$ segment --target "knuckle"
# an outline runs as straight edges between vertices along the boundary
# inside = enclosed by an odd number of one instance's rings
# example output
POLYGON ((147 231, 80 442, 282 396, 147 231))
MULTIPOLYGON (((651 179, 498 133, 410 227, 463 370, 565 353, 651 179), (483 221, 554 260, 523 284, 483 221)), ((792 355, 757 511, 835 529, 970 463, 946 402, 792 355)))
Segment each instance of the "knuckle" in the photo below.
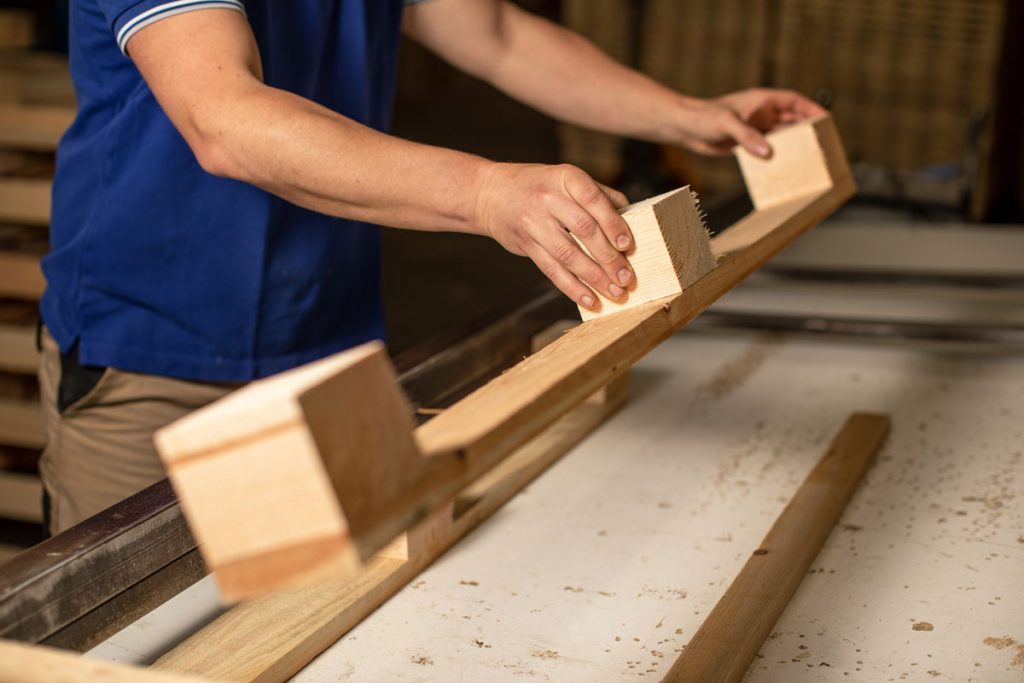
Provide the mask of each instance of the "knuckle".
POLYGON ((571 263, 575 258, 577 251, 577 247, 567 242, 563 242, 555 246, 552 250, 551 254, 559 263, 566 264, 571 263))
POLYGON ((581 238, 585 239, 593 236, 596 232, 598 228, 597 224, 591 217, 581 217, 576 221, 572 227, 572 232, 581 238))

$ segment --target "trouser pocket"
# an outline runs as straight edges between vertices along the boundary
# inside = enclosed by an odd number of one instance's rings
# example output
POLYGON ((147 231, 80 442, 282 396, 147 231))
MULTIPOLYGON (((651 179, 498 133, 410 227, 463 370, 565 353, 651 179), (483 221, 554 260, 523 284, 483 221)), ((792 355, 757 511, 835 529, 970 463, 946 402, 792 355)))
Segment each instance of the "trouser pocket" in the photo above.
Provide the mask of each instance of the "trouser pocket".
POLYGON ((60 353, 60 362, 61 374, 57 394, 57 411, 62 415, 70 408, 80 402, 96 389, 104 375, 109 369, 104 367, 90 366, 83 366, 79 361, 79 344, 77 340, 67 353, 60 353))

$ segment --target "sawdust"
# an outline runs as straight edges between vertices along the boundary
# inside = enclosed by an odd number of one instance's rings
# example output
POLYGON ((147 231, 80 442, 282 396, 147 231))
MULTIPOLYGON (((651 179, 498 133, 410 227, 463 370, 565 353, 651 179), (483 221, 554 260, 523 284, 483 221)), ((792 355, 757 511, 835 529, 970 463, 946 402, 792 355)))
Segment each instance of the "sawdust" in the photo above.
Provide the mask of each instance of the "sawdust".
POLYGON ((915 631, 933 631, 934 627, 931 623, 927 622, 914 622, 911 628, 915 631))
POLYGON ((558 651, 550 650, 546 650, 542 651, 538 650, 531 651, 531 656, 539 659, 548 660, 553 660, 561 658, 558 651))
POLYGON ((723 364, 702 388, 715 399, 721 399, 740 387, 760 368, 771 354, 775 351, 782 339, 782 334, 772 333, 763 336, 759 343, 746 349, 737 357, 723 364))
POLYGON ((1010 664, 1011 668, 1021 669, 1024 670, 1024 644, 1012 638, 1003 636, 1002 638, 990 637, 984 639, 983 643, 998 650, 1012 649, 1016 652, 1010 664))
POLYGON ((475 580, 460 580, 459 584, 461 585, 470 586, 479 586, 479 582, 475 580))
POLYGON ((411 659, 412 663, 423 666, 433 666, 434 664, 433 659, 427 656, 413 656, 411 659))

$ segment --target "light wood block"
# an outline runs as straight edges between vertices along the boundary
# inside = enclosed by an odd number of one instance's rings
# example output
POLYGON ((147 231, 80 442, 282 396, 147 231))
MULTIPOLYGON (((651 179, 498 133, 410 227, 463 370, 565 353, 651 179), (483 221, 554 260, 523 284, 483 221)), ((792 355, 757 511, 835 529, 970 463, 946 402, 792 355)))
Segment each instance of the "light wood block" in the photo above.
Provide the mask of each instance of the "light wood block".
POLYGON ((774 151, 769 160, 756 157, 741 147, 737 147, 735 151, 747 189, 756 209, 762 209, 781 204, 810 193, 823 192, 836 185, 850 174, 848 161, 832 117, 826 113, 808 121, 771 132, 766 136, 774 151))
POLYGON ((351 573, 358 563, 356 546, 350 542, 350 520, 362 520, 377 497, 393 497, 417 469, 408 460, 420 458, 412 439, 412 421, 409 407, 395 383, 395 375, 381 343, 370 343, 248 386, 156 433, 156 443, 208 567, 215 573, 224 597, 230 601, 262 590, 268 585, 283 585, 324 572, 351 573), (395 490, 365 485, 374 482, 389 483, 395 490))
POLYGON ((37 106, 14 104, 0 105, 0 146, 18 149, 41 151, 54 151, 59 141, 74 119, 76 110, 72 107, 46 106, 37 106))
POLYGON ((598 292, 596 308, 579 308, 582 319, 587 320, 625 310, 651 301, 678 294, 716 266, 710 247, 710 239, 700 213, 697 197, 687 186, 629 206, 619 211, 632 232, 634 245, 625 255, 635 273, 635 278, 626 289, 624 299, 620 301, 609 300, 598 292))
POLYGON ((40 299, 45 289, 45 281, 40 265, 40 257, 35 255, 15 252, 0 252, 0 297, 5 297, 29 300, 36 300, 40 299))
POLYGON ((0 471, 0 518, 17 520, 35 523, 42 523, 42 485, 40 479, 37 475, 14 472, 0 471))
POLYGON ((37 402, 4 398, 0 398, 0 444, 28 448, 41 449, 45 444, 41 407, 37 402))
POLYGON ((203 679, 89 659, 76 654, 38 645, 31 646, 11 641, 0 641, 0 681, 7 683, 200 683, 203 679))
POLYGON ((9 222, 44 227, 49 225, 51 212, 52 179, 28 179, 0 178, 0 222, 9 222))
POLYGON ((737 683, 742 680, 751 663, 793 596, 890 430, 890 419, 885 415, 854 414, 845 423, 822 458, 808 476, 748 561, 690 641, 663 681, 671 683, 737 683))

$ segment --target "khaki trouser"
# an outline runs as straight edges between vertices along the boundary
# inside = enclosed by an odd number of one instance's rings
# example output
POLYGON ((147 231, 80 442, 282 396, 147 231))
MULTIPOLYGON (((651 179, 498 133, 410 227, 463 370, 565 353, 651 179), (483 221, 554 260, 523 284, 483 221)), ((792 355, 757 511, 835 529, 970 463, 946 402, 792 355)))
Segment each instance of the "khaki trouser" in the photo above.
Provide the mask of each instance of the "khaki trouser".
POLYGON ((46 443, 40 462, 40 472, 49 500, 50 532, 56 534, 105 509, 166 476, 152 441, 152 435, 159 428, 227 394, 238 385, 200 383, 106 368, 94 386, 62 411, 58 410, 57 398, 61 377, 61 354, 53 338, 43 330, 39 375, 46 443))

